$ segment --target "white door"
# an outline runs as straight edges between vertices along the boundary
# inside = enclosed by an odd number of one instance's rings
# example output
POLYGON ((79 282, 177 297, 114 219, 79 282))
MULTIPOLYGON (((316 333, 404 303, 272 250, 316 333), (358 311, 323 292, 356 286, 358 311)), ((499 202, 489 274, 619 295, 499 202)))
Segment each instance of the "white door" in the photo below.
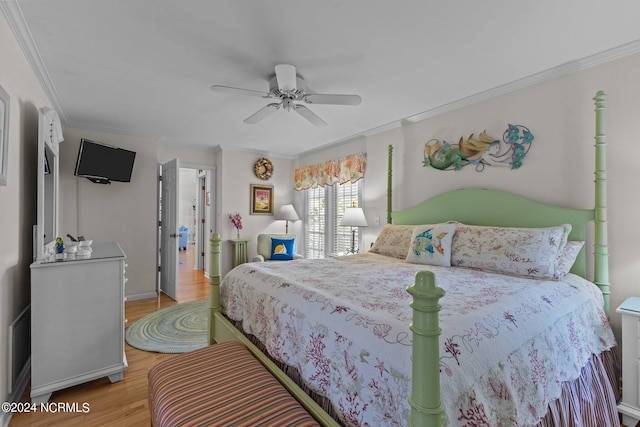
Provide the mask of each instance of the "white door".
POLYGON ((180 165, 179 159, 175 159, 162 165, 162 177, 161 240, 161 260, 160 289, 172 299, 177 300, 178 280, 178 246, 179 242, 178 223, 179 179, 179 173, 180 165))

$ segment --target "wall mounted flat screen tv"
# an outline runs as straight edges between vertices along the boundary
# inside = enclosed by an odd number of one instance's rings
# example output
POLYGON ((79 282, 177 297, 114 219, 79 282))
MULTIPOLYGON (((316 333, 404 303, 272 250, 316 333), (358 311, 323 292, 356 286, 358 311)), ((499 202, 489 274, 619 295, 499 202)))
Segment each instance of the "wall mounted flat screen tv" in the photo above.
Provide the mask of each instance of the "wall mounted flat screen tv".
POLYGON ((128 150, 83 138, 80 145, 75 170, 74 175, 87 178, 93 182, 99 183, 108 184, 112 181, 125 182, 130 182, 132 174, 136 153, 128 150))

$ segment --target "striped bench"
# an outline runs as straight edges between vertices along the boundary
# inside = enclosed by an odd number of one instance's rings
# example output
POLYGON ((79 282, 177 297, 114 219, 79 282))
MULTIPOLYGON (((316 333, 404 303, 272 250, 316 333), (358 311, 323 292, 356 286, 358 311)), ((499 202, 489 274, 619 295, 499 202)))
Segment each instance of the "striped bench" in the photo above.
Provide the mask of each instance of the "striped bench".
POLYGON ((203 426, 319 426, 317 422, 262 364, 241 343, 228 342, 210 346, 196 351, 175 356, 152 367, 148 374, 149 401, 152 425, 156 427, 203 426))

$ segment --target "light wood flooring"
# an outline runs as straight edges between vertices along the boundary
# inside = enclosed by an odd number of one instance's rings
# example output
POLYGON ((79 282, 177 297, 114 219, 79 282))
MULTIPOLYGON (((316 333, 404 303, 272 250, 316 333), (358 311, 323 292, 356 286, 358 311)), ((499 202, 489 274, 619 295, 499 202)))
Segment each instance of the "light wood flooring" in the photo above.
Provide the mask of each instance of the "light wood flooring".
MULTIPOLYGON (((53 413, 15 413, 10 421, 9 427, 33 426, 151 426, 147 396, 147 372, 154 365, 175 355, 146 352, 132 347, 125 343, 125 350, 129 366, 124 375, 124 380, 113 384, 106 378, 101 379, 62 390, 53 393, 50 402, 60 402, 69 404, 78 403, 80 409, 85 402, 89 405, 88 413, 69 413, 65 412, 53 413)), ((209 298, 209 284, 202 270, 193 270, 194 262, 194 245, 190 244, 186 251, 180 251, 178 303, 209 298)), ((177 304, 163 293, 157 298, 125 302, 125 314, 129 325, 147 314, 177 304)), ((22 402, 30 402, 28 387, 21 399, 22 402)))

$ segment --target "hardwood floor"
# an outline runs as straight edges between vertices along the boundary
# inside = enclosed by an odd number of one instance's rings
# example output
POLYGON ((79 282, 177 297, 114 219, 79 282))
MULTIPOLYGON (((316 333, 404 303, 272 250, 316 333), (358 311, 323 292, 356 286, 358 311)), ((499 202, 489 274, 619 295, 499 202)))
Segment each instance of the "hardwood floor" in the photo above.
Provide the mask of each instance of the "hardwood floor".
MULTIPOLYGON (((107 377, 53 393, 50 401, 72 408, 77 402, 78 412, 65 411, 64 406, 57 412, 44 413, 40 411, 32 413, 15 413, 10 421, 9 427, 31 426, 150 426, 150 419, 147 395, 147 372, 154 365, 175 355, 146 352, 136 349, 125 343, 125 350, 129 366, 124 375, 124 381, 111 384, 107 377), (88 411, 82 412, 84 403, 88 404, 88 411)), ((194 245, 190 244, 186 251, 180 251, 178 303, 209 298, 209 285, 203 274, 203 270, 193 270, 194 262, 194 245)), ((177 304, 163 293, 158 298, 125 302, 125 313, 129 324, 154 311, 177 304)), ((20 402, 30 402, 28 387, 20 402)))

